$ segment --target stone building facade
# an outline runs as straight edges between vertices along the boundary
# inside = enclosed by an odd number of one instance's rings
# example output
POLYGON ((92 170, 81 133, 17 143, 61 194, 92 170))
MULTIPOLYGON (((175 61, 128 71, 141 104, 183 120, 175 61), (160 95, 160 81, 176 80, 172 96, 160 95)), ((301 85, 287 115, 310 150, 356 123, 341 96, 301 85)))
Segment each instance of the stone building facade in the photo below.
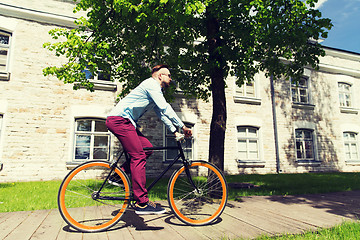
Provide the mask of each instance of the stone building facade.
MULTIPOLYGON (((47 66, 60 64, 65 60, 54 56, 42 46, 44 42, 51 41, 48 31, 56 27, 74 27, 73 21, 76 16, 72 13, 73 5, 70 1, 52 0, 48 1, 40 0, 4 0, 0 5, 0 162, 4 164, 4 169, 0 173, 0 182, 43 180, 61 179, 72 168, 78 164, 89 159, 101 159, 112 160, 117 153, 118 145, 115 138, 104 127, 104 121, 110 109, 114 106, 117 96, 121 89, 114 83, 94 77, 96 92, 90 92, 83 89, 76 91, 53 77, 44 77, 41 70, 47 66)), ((360 120, 359 116, 360 68, 360 54, 325 47, 327 55, 321 59, 319 71, 306 67, 304 76, 298 85, 292 85, 290 80, 267 78, 262 72, 257 75, 254 82, 246 84, 240 88, 235 86, 235 80, 228 77, 226 90, 228 118, 225 143, 225 171, 229 174, 252 173, 288 173, 318 171, 360 171, 360 120)), ((180 92, 172 106, 179 114, 184 122, 194 129, 194 138, 186 145, 190 158, 207 160, 212 103, 193 99, 184 99, 180 92)), ((147 113, 140 122, 143 132, 154 145, 170 144, 173 140, 155 114, 147 113)), ((167 164, 168 155, 158 151, 149 159, 147 166, 149 174, 157 172, 167 164)))

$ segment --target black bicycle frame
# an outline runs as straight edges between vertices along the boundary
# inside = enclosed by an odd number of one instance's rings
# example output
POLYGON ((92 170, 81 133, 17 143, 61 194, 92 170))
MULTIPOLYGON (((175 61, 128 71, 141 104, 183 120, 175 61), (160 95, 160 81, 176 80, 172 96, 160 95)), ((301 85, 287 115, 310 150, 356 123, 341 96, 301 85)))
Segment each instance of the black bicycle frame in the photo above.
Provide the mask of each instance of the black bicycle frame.
MULTIPOLYGON (((168 150, 172 149, 180 151, 179 152, 179 153, 160 175, 158 175, 156 179, 146 188, 149 192, 153 187, 166 173, 180 158, 185 168, 185 172, 191 185, 192 185, 197 192, 198 192, 198 190, 191 177, 189 168, 190 162, 185 159, 185 156, 180 142, 178 140, 177 142, 177 146, 164 146, 158 147, 144 148, 145 151, 158 150, 168 150)), ((128 155, 125 151, 122 151, 120 155, 116 161, 112 163, 110 172, 109 174, 95 196, 96 199, 105 200, 125 200, 124 198, 114 197, 104 196, 100 196, 99 194, 112 173, 120 160, 120 159, 125 152, 125 154, 126 162, 130 161, 130 157, 128 155)))

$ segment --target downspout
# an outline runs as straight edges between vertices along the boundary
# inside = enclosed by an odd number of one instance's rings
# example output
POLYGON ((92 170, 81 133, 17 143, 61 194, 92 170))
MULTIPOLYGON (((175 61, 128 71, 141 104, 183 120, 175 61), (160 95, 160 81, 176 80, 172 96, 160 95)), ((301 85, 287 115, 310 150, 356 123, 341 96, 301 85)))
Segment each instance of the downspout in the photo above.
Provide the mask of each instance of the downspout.
POLYGON ((279 149, 278 136, 277 120, 276 113, 276 108, 275 95, 274 86, 273 75, 271 75, 270 78, 271 97, 272 103, 273 122, 274 134, 275 145, 276 161, 276 172, 279 173, 281 172, 280 165, 279 149))

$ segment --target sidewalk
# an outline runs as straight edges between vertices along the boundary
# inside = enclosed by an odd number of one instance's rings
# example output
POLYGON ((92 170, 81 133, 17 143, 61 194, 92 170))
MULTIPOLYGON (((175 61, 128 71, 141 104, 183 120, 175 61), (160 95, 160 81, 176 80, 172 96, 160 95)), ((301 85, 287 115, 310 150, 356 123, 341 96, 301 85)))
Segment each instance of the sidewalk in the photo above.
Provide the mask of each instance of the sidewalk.
MULTIPOLYGON (((215 239, 220 240, 223 236, 232 239, 241 237, 246 239, 254 238, 263 234, 270 235, 276 235, 290 233, 300 233, 306 230, 314 230, 320 227, 330 227, 346 221, 358 220, 360 216, 360 191, 334 193, 313 195, 285 196, 263 196, 243 197, 241 202, 230 201, 220 219, 210 226, 196 227, 186 226, 176 219, 172 214, 139 216, 130 209, 124 214, 122 221, 108 231, 100 233, 80 233, 70 228, 62 219, 57 209, 26 212, 0 213, 0 239, 12 240, 39 239, 43 240, 62 239, 68 240, 87 239, 137 239, 155 240, 166 239, 189 239, 193 240, 200 239, 215 239)), ((165 200, 162 205, 170 212, 165 200)))

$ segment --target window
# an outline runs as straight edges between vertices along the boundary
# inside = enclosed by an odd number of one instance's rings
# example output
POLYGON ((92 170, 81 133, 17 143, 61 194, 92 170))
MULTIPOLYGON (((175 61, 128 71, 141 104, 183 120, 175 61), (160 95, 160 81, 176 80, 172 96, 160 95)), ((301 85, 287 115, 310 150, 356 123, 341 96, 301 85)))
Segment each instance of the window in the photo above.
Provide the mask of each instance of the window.
MULTIPOLYGON (((3 116, 3 115, 0 114, 0 140, 1 140, 2 124, 3 116)), ((1 142, 0 141, 0 146, 1 146, 1 142)))
POLYGON ((345 152, 346 159, 347 161, 354 160, 359 160, 358 151, 358 134, 353 132, 345 132, 343 133, 345 152))
POLYGON ((310 103, 309 98, 309 94, 308 77, 303 76, 303 77, 300 78, 299 82, 295 83, 297 82, 291 84, 292 102, 295 103, 308 104, 310 103))
POLYGON ((8 80, 9 78, 9 55, 11 40, 11 34, 7 32, 1 31, 0 32, 0 79, 8 80))
POLYGON ((102 70, 99 70, 96 75, 94 75, 87 69, 83 70, 83 71, 85 74, 86 79, 89 79, 94 85, 94 89, 97 90, 105 90, 116 91, 117 87, 117 86, 113 81, 112 82, 109 74, 105 74, 102 70))
POLYGON ((237 137, 238 141, 237 142, 238 160, 245 161, 255 161, 260 160, 259 157, 259 133, 258 135, 259 130, 258 128, 245 126, 238 126, 237 129, 237 137))
MULTIPOLYGON (((193 138, 185 138, 185 140, 182 144, 183 149, 184 153, 186 159, 191 160, 193 160, 193 152, 194 154, 193 145, 193 138)), ((165 142, 165 146, 175 146, 177 145, 174 134, 168 130, 169 129, 165 127, 165 139, 164 137, 165 142)), ((165 155, 164 160, 166 161, 170 161, 174 159, 177 156, 178 152, 177 150, 171 150, 171 149, 165 151, 165 155)), ((184 122, 185 126, 189 128, 193 128, 194 125, 186 122, 184 122)), ((177 130, 180 132, 180 129, 177 130)))
POLYGON ((258 76, 255 76, 253 80, 251 81, 245 81, 241 87, 237 86, 235 82, 235 90, 233 98, 235 103, 242 103, 255 105, 259 105, 261 104, 261 100, 259 97, 259 92, 258 85, 259 87, 258 80, 258 76))
POLYGON ((340 106, 343 107, 352 107, 352 98, 351 89, 351 85, 346 83, 338 83, 339 95, 340 106))
POLYGON ((240 87, 236 85, 236 91, 235 95, 241 97, 255 98, 256 96, 255 85, 255 81, 247 81, 240 87))
POLYGON ((308 161, 314 161, 314 145, 313 132, 312 130, 302 129, 298 129, 295 131, 296 143, 296 160, 301 161, 303 160, 308 161))
POLYGON ((87 68, 85 71, 84 69, 84 71, 86 78, 86 79, 99 80, 106 81, 110 81, 110 75, 105 74, 101 71, 99 71, 97 75, 94 76, 87 68))
POLYGON ((77 119, 75 125, 75 133, 74 156, 74 161, 92 160, 96 159, 107 160, 109 159, 110 139, 110 134, 105 124, 105 120, 99 119, 77 119))

